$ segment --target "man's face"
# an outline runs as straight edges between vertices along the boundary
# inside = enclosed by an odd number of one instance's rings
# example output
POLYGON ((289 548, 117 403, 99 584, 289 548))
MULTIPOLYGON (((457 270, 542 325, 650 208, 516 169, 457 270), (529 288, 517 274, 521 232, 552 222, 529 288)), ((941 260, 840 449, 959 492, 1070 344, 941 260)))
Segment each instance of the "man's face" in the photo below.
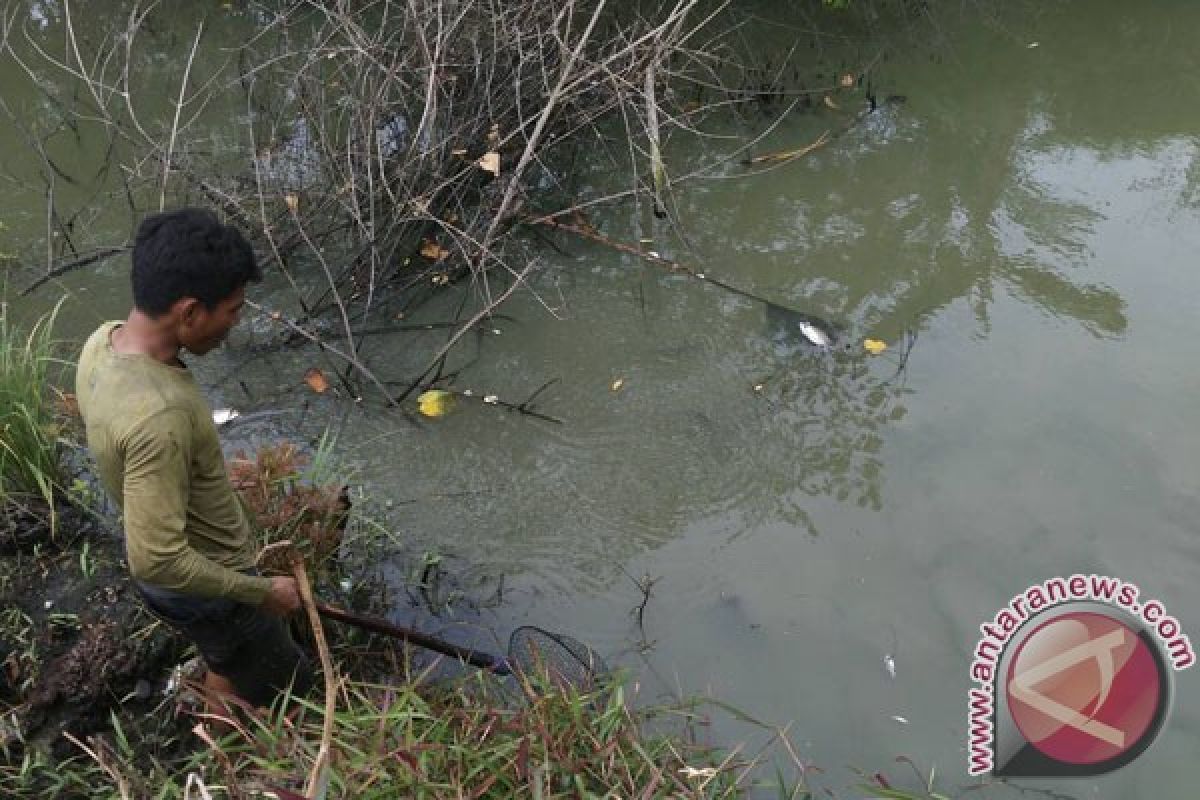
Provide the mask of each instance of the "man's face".
POLYGON ((220 302, 210 311, 201 303, 196 301, 183 313, 179 330, 180 345, 193 354, 202 355, 212 350, 222 342, 239 320, 244 303, 244 287, 238 287, 231 295, 220 302))

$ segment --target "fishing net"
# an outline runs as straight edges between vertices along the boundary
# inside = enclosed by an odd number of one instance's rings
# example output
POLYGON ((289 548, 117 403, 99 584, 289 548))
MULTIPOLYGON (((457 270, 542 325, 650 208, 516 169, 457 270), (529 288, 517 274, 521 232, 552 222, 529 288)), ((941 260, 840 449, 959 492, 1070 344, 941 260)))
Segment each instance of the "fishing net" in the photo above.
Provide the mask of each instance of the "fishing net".
POLYGON ((591 688, 608 672, 607 665, 590 647, 569 636, 551 632, 535 626, 523 626, 514 630, 510 637, 508 650, 509 666, 518 674, 532 678, 546 678, 560 687, 586 690, 591 688))

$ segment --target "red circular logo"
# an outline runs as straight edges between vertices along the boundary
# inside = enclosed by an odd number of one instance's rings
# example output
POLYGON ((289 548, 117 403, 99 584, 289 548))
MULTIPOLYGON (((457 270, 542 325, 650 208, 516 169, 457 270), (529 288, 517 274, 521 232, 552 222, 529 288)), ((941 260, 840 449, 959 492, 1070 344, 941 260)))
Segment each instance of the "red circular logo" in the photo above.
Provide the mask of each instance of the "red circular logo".
POLYGON ((1153 737, 1165 690, 1154 653, 1139 634, 1120 621, 1098 612, 1069 612, 1044 623, 1023 640, 1010 663, 1005 686, 1010 715, 1026 741, 1049 758, 1065 764, 1095 764, 1117 758, 1139 745, 1147 734, 1153 737))

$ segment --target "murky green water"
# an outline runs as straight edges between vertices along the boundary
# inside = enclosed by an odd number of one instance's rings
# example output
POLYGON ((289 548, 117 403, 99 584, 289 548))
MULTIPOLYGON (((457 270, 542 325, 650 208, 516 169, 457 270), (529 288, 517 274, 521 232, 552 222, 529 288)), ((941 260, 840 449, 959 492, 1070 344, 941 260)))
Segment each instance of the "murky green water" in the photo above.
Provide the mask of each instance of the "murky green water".
MULTIPOLYGON (((1200 449, 1195 311, 1200 301, 1200 123, 1195 4, 1091 2, 937 16, 927 45, 903 47, 878 69, 887 92, 907 95, 809 159, 748 178, 737 168, 682 189, 678 199, 691 248, 674 255, 715 276, 891 344, 888 355, 873 359, 792 354, 765 335, 763 306, 587 243, 566 241, 569 257, 548 252, 533 294, 516 296, 459 384, 517 402, 552 378, 538 408, 565 421, 557 426, 479 405, 420 426, 306 396, 298 383, 306 362, 244 349, 265 328, 252 322, 228 351, 200 366, 219 404, 282 403, 299 412, 256 433, 315 433, 333 419, 342 449, 374 496, 393 498, 389 526, 415 550, 441 551, 490 592, 505 575, 498 622, 526 620, 572 632, 638 672, 647 700, 674 690, 709 693, 771 724, 788 725, 802 757, 824 767, 826 784, 852 783, 847 764, 878 770, 902 754, 936 768, 945 791, 966 785, 965 722, 968 663, 980 624, 1023 587, 1055 575, 1094 571, 1136 581, 1200 636, 1197 462, 1200 449), (647 651, 630 610, 642 600, 632 578, 655 578, 644 621, 647 651), (908 331, 917 334, 904 370, 897 369, 908 331), (886 652, 895 656, 894 680, 882 664, 886 652)), ((1191 760, 1200 749, 1200 684, 1185 671, 1167 730, 1149 752, 1118 774, 1056 786, 1069 797, 1182 797, 1192 794, 1191 760)), ((5 189, 0 195, 1 249, 36 254, 44 245, 42 189, 23 186, 31 167, 8 128, 0 128, 5 189)), ((66 331, 77 336, 124 310, 124 264, 67 278, 66 331)), ((371 342, 374 361, 400 379, 427 357, 432 335, 404 334, 371 342)), ((779 129, 763 149, 798 147, 830 126, 832 113, 800 115, 779 129)), ((129 215, 105 206, 90 233, 104 241, 125 236, 129 215)), ((624 183, 599 163, 583 180, 582 197, 624 183)), ((616 239, 634 238, 629 211, 592 220, 616 239)), ((5 65, 3 96, 29 113, 34 100, 5 65)), ((667 154, 679 171, 708 155, 693 142, 667 154)), ((742 725, 718 722, 718 742, 747 735, 742 725)), ((93 160, 97 145, 85 142, 74 166, 93 160)), ((46 308, 55 292, 46 290, 28 309, 46 308)))

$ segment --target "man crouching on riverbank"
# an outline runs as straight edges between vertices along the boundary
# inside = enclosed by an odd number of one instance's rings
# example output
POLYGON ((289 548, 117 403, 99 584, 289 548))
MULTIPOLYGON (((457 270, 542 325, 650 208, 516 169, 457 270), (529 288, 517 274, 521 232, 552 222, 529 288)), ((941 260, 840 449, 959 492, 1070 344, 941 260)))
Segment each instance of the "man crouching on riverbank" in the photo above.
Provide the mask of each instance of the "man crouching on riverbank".
POLYGON ((201 356, 219 345, 238 321, 246 285, 261 278, 251 247, 240 233, 203 209, 186 209, 149 216, 138 228, 132 259, 133 308, 124 322, 106 322, 88 338, 77 367, 76 390, 90 449, 105 487, 123 511, 126 552, 133 582, 148 608, 192 640, 206 663, 205 687, 218 698, 231 692, 256 707, 270 705, 277 693, 289 685, 301 693, 312 683, 311 665, 289 636, 285 616, 301 605, 294 578, 258 576, 251 528, 232 489, 210 410, 187 366, 178 358, 181 350, 201 356))

